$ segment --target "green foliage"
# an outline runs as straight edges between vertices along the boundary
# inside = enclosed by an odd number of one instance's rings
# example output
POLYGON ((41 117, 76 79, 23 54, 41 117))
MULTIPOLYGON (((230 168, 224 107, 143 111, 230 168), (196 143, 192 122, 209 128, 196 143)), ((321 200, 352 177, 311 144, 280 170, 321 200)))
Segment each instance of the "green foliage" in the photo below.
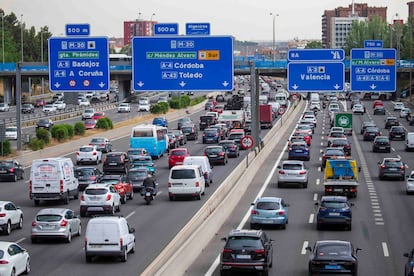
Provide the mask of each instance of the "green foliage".
POLYGON ((196 98, 191 100, 190 105, 191 106, 197 105, 198 104, 202 102, 206 99, 206 96, 204 95, 205 96, 197 97, 196 98))
POLYGON ((66 128, 68 134, 68 138, 70 139, 74 137, 75 133, 74 128, 72 125, 68 124, 62 124, 62 126, 66 128))
POLYGON ((321 41, 314 41, 307 43, 305 48, 308 49, 318 49, 322 48, 322 44, 321 41))
POLYGON ((1 146, 0 144, 0 153, 2 153, 2 156, 6 156, 10 154, 11 154, 12 150, 11 144, 9 140, 5 140, 4 142, 0 142, 1 146))
POLYGON ((179 109, 181 108, 180 103, 180 98, 178 97, 173 97, 169 102, 169 106, 173 109, 179 109))
POLYGON ((113 124, 111 120, 109 118, 105 117, 106 118, 102 118, 98 120, 96 124, 96 128, 101 129, 110 130, 108 129, 113 129, 113 124))
POLYGON ((35 151, 38 150, 43 149, 45 144, 44 141, 35 137, 33 138, 31 137, 29 141, 29 147, 30 149, 35 151))
POLYGON ((75 135, 77 135, 81 136, 85 134, 86 130, 85 125, 81 122, 76 122, 74 126, 74 131, 75 135))
MULTIPOLYGON (((50 142, 50 135, 49 131, 43 128, 40 128, 36 130, 36 137, 37 139, 42 141, 44 145, 45 144, 49 144, 50 142)), ((52 128, 53 130, 53 127, 52 128)))
POLYGON ((64 124, 60 124, 62 125, 56 125, 52 127, 51 134, 53 138, 59 141, 61 141, 65 140, 69 138, 68 131, 64 124))
POLYGON ((183 95, 185 96, 181 96, 180 99, 180 104, 181 108, 185 108, 189 106, 191 101, 191 98, 187 95, 183 95))
POLYGON ((151 106, 150 111, 151 113, 156 114, 164 114, 168 112, 169 108, 169 104, 165 102, 161 102, 151 106))

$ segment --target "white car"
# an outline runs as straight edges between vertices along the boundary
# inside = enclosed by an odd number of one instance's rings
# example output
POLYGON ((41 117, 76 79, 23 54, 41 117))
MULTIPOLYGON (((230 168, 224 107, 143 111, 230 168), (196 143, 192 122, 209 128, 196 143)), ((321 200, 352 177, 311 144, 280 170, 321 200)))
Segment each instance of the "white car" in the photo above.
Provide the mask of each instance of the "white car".
POLYGON ((315 116, 313 115, 306 114, 308 115, 304 115, 302 119, 303 120, 308 121, 312 121, 315 127, 317 124, 317 120, 315 116))
POLYGON ((404 104, 401 102, 395 102, 394 101, 393 106, 394 111, 401 111, 401 109, 405 108, 404 104))
MULTIPOLYGON (((13 202, 9 201, 0 201, 0 228, 1 232, 6 234, 10 236, 12 229, 21 229, 23 226, 23 213, 21 209, 19 207, 15 206, 13 202)), ((1 264, 0 266, 0 272, 1 270, 1 264)), ((0 273, 0 275, 5 275, 3 274, 0 273)))
POLYGON ((166 96, 160 96, 158 100, 158 103, 164 102, 168 103, 168 97, 166 96))
POLYGON ((315 109, 319 110, 321 109, 320 106, 320 101, 312 101, 309 107, 309 109, 313 110, 315 109))
POLYGON ((85 93, 85 97, 88 98, 92 98, 95 94, 93 91, 89 91, 85 93))
POLYGON ((308 170, 305 165, 303 161, 291 160, 285 160, 287 161, 283 161, 282 165, 278 166, 278 187, 282 187, 282 185, 284 185, 288 183, 295 183, 300 184, 302 188, 307 188, 308 182, 308 170))
POLYGON ((96 146, 92 145, 87 145, 80 147, 80 148, 76 153, 76 164, 79 165, 85 163, 92 163, 97 164, 102 162, 102 152, 98 150, 96 146))
POLYGON ((52 104, 56 107, 57 110, 64 110, 66 107, 66 103, 62 101, 56 101, 52 104))
POLYGON ((8 112, 10 110, 10 106, 6 103, 0 103, 0 112, 8 112))
POLYGON ((138 107, 138 111, 145 111, 149 112, 150 110, 150 105, 148 101, 139 101, 138 107))
POLYGON ((407 179, 406 186, 406 194, 410 194, 414 193, 414 171, 411 171, 411 172, 408 177, 407 179))
POLYGON ((11 127, 6 127, 5 132, 5 137, 10 140, 17 140, 17 127, 15 126, 9 126, 11 127))
POLYGON ((90 106, 90 101, 86 98, 79 98, 78 101, 78 105, 81 106, 90 106))
POLYGON ((365 113, 365 109, 363 105, 361 104, 354 104, 353 109, 352 107, 352 112, 355 113, 363 114, 365 113))
POLYGON ((30 271, 30 257, 28 251, 16 243, 10 242, 0 241, 0 275, 15 275, 28 274, 30 271))
POLYGON ((52 104, 47 104, 43 107, 42 111, 45 113, 49 113, 56 112, 57 110, 56 106, 55 106, 52 104))
POLYGON ((404 118, 407 117, 408 114, 411 114, 411 110, 409 108, 405 108, 405 107, 401 109, 400 114, 400 118, 404 118))
POLYGON ((116 212, 120 211, 121 202, 121 198, 119 194, 115 188, 112 184, 89 184, 85 190, 80 198, 80 216, 84 218, 87 214, 100 213, 107 213, 112 215, 116 212))
POLYGON ((130 112, 131 110, 131 108, 129 104, 127 103, 120 103, 118 107, 118 113, 126 112, 130 112))
POLYGON ((92 119, 93 114, 97 111, 93 108, 89 108, 85 109, 82 113, 82 120, 91 119, 92 119))

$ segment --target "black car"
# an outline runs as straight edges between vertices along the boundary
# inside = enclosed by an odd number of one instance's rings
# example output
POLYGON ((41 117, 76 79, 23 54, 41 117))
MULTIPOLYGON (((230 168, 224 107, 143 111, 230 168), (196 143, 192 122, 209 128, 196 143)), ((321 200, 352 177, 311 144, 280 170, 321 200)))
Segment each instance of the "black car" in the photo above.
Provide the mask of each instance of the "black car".
POLYGON ((226 101, 223 95, 220 94, 216 96, 216 101, 219 102, 225 102, 226 101))
POLYGON ((89 184, 93 184, 98 183, 100 182, 103 176, 103 174, 98 168, 92 167, 76 167, 74 171, 75 176, 78 180, 79 185, 78 187, 79 191, 83 191, 89 184))
POLYGON ((24 170, 22 165, 16 160, 3 160, 1 161, 0 162, 0 180, 3 181, 10 181, 10 180, 15 182, 19 179, 23 179, 24 174, 24 170))
POLYGON ((389 135, 389 139, 392 140, 397 140, 397 139, 401 140, 405 140, 406 135, 405 130, 403 126, 393 126, 390 128, 389 135))
POLYGON ((220 129, 216 128, 208 128, 204 130, 203 135, 202 142, 203 144, 210 143, 217 143, 220 141, 221 137, 220 129))
POLYGON ((177 129, 179 129, 180 130, 184 125, 191 124, 193 123, 190 117, 182 117, 184 118, 180 118, 178 121, 177 125, 177 129))
POLYGON ((382 162, 378 162, 379 168, 379 176, 380 180, 384 180, 386 178, 396 178, 402 181, 405 179, 405 169, 406 165, 402 162, 400 158, 384 158, 382 162))
POLYGON ((49 130, 54 124, 52 120, 50 119, 39 119, 36 124, 36 128, 43 128, 49 130))
POLYGON ((128 162, 128 158, 126 152, 111 152, 106 155, 103 162, 103 171, 105 174, 118 173, 123 174, 127 174, 128 162))
POLYGON ((132 184, 134 193, 135 192, 140 192, 143 186, 143 182, 145 178, 146 178, 150 175, 152 175, 148 168, 143 166, 141 167, 137 167, 129 169, 126 178, 128 182, 132 184))
POLYGON ((330 147, 342 147, 345 153, 345 155, 350 156, 351 154, 351 145, 349 141, 345 138, 336 138, 338 139, 333 139, 331 142, 330 147))
POLYGON ((308 265, 309 275, 318 275, 322 273, 326 273, 333 274, 344 273, 352 275, 357 275, 358 271, 358 264, 357 253, 362 249, 358 248, 354 249, 353 245, 349 241, 331 240, 324 240, 322 241, 317 241, 313 248, 309 247, 305 248, 310 252, 309 262, 308 265))
POLYGON ((223 275, 228 272, 259 272, 263 275, 268 275, 268 270, 273 266, 273 246, 272 244, 273 240, 269 238, 265 232, 261 230, 232 230, 226 238, 221 239, 226 242, 220 257, 220 273, 223 275))
POLYGON ((360 132, 360 134, 364 134, 366 128, 369 127, 376 127, 376 124, 372 121, 364 121, 362 124, 360 132))
POLYGON ((22 104, 21 108, 21 112, 24 113, 34 113, 35 111, 35 109, 33 105, 31 104, 22 104))
POLYGON ((193 124, 188 124, 190 125, 186 125, 182 126, 182 131, 187 138, 187 140, 197 140, 198 138, 198 131, 195 125, 193 124))
POLYGON ((223 146, 222 146, 216 145, 218 146, 207 146, 204 151, 204 155, 208 157, 210 164, 223 164, 223 165, 227 164, 228 160, 227 159, 227 153, 223 146))
POLYGON ((103 152, 101 153, 107 153, 112 151, 112 144, 110 140, 106 138, 102 137, 94 137, 96 138, 92 138, 89 144, 92 145, 94 145, 98 148, 96 149, 103 152))
POLYGON ((378 136, 376 137, 375 137, 372 148, 373 152, 377 152, 382 151, 390 153, 391 151, 391 146, 390 139, 386 136, 378 136))
POLYGON ((393 126, 398 126, 400 125, 398 119, 395 117, 387 117, 385 121, 385 128, 388 129, 392 127, 393 126))
POLYGON ((322 196, 320 203, 315 203, 316 206, 318 206, 317 219, 317 229, 321 230, 323 226, 336 226, 338 225, 343 227, 347 230, 350 231, 352 227, 352 213, 351 208, 352 204, 348 202, 347 196, 322 196))
POLYGON ((168 131, 174 134, 180 146, 181 145, 187 144, 187 136, 181 131, 183 130, 170 130, 172 131, 168 131))
POLYGON ((246 134, 250 134, 252 131, 252 122, 250 121, 246 121, 245 123, 244 130, 246 134))
POLYGON ((379 128, 375 127, 368 126, 370 127, 366 127, 366 128, 363 135, 363 140, 366 141, 370 141, 374 140, 377 136, 381 135, 379 128))
POLYGON ((203 130, 211 126, 212 125, 214 125, 216 120, 215 116, 211 115, 201 115, 199 121, 199 129, 202 130, 203 130))
POLYGON ((220 147, 221 146, 223 146, 227 153, 228 157, 238 157, 240 153, 239 152, 239 147, 235 141, 233 140, 223 140, 219 142, 220 147))
POLYGON ((404 256, 405 258, 406 256, 407 260, 405 264, 404 271, 404 275, 407 276, 414 276, 414 249, 412 249, 410 253, 405 253, 404 256))
POLYGON ((376 106, 374 109, 373 114, 376 115, 385 115, 385 110, 384 106, 376 106))

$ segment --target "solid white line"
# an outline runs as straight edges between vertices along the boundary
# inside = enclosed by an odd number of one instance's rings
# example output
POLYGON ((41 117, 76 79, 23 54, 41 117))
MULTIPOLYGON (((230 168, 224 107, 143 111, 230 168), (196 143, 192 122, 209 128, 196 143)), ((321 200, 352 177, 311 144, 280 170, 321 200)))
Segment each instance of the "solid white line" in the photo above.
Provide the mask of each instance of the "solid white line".
POLYGON ((382 246, 384 257, 389 257, 389 253, 388 248, 386 242, 382 242, 382 246))
POLYGON ((25 240, 27 238, 24 237, 16 241, 15 242, 15 243, 19 243, 25 240))
POLYGON ((304 241, 303 244, 301 251, 301 254, 304 255, 306 254, 306 247, 308 247, 309 243, 308 241, 304 241))
POLYGON ((318 200, 318 194, 316 193, 314 193, 313 200, 316 201, 318 200))
POLYGON ((312 212, 309 217, 308 223, 311 224, 313 223, 314 219, 314 215, 312 212))
POLYGON ((128 214, 125 218, 127 219, 136 213, 134 212, 136 211, 132 211, 132 212, 128 214))

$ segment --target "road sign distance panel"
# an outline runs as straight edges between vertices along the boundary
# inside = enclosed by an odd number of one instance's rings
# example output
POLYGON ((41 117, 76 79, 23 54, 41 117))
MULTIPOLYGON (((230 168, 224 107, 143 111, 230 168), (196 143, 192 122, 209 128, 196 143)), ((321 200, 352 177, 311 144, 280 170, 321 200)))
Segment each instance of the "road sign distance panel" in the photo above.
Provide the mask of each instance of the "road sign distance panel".
POLYGON ((209 35, 210 33, 210 23, 186 23, 186 34, 189 35, 209 35))
POLYGON ((178 35, 178 23, 156 23, 158 24, 154 24, 154 34, 157 35, 178 35))
POLYGON ((66 24, 65 27, 66 35, 69 36, 86 36, 90 35, 90 25, 88 24, 66 24))
POLYGON ((288 60, 289 62, 294 61, 334 61, 336 62, 343 61, 345 57, 345 53, 343 49, 290 49, 288 52, 288 60))

